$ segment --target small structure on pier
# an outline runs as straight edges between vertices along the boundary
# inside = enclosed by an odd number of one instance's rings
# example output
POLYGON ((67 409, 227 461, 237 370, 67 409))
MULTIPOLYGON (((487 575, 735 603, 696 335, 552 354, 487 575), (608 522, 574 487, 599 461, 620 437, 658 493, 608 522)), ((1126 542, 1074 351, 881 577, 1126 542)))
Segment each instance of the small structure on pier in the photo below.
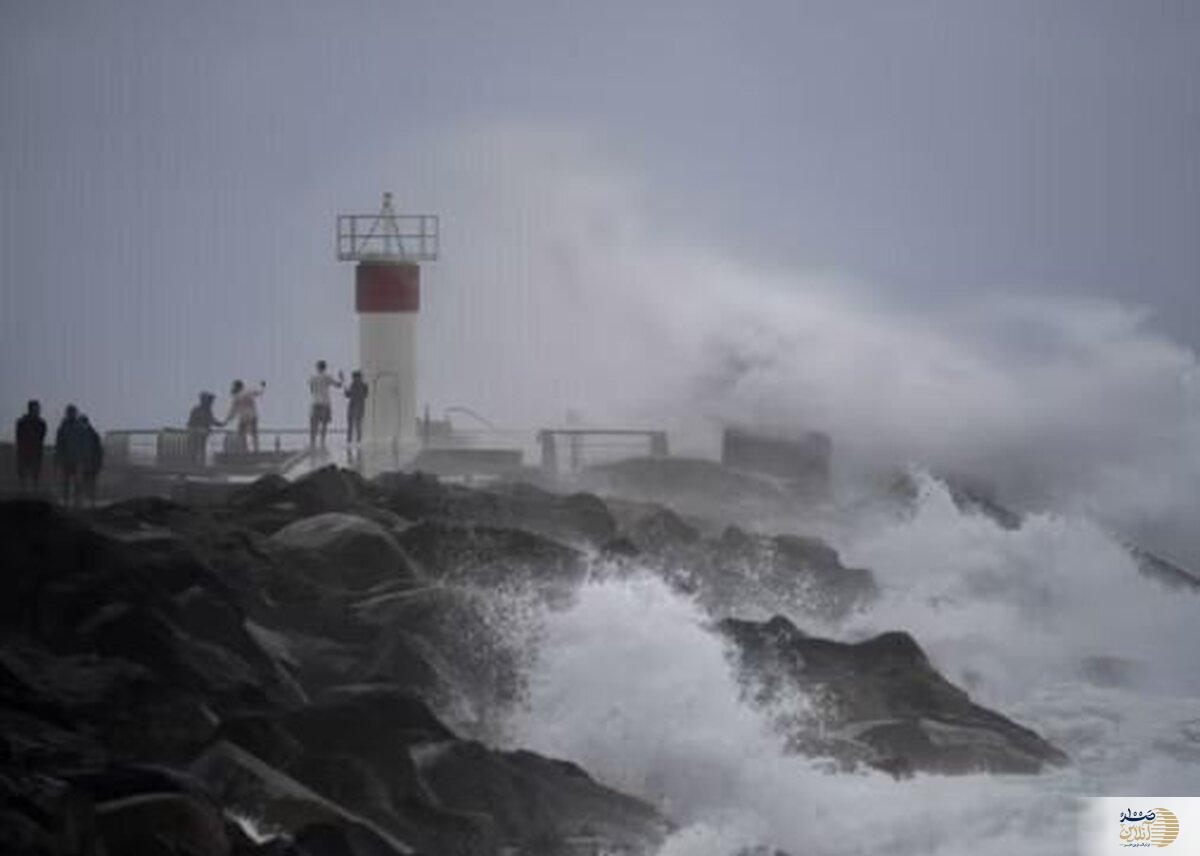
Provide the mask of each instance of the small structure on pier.
POLYGON ((537 438, 541 453, 541 465, 544 475, 553 476, 560 474, 559 440, 565 441, 567 446, 567 472, 577 472, 586 465, 585 456, 600 449, 619 449, 625 452, 624 457, 647 454, 652 457, 667 457, 669 453, 667 433, 663 430, 614 428, 615 429, 573 428, 547 428, 539 430, 537 438))

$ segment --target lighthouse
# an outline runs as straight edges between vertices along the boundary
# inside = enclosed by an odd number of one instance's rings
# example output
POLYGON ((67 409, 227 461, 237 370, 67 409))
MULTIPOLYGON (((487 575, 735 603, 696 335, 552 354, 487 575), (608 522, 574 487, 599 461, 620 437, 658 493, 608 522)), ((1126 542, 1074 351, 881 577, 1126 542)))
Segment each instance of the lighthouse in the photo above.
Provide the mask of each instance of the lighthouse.
POLYGON ((337 216, 336 245, 338 261, 356 262, 354 282, 355 306, 359 321, 360 368, 369 387, 364 420, 364 439, 370 443, 404 444, 415 439, 417 427, 418 327, 421 263, 438 259, 439 223, 437 215, 395 213, 391 192, 384 193, 380 211, 375 214, 346 214, 337 216))

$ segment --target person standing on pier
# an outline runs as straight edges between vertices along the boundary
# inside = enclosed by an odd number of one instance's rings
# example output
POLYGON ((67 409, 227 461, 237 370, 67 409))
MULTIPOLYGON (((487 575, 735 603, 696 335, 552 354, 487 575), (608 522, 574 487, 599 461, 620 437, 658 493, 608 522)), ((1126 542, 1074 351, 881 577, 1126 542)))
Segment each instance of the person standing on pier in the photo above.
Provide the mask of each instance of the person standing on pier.
POLYGON ((201 468, 205 467, 207 462, 206 452, 209 434, 213 428, 224 426, 225 422, 218 420, 212 410, 215 399, 214 393, 205 391, 200 393, 199 402, 191 411, 187 422, 189 458, 194 465, 201 468))
POLYGON ((80 480, 77 501, 80 505, 86 500, 93 508, 96 503, 97 481, 103 465, 104 452, 101 437, 92 425, 86 415, 79 414, 76 430, 76 441, 79 445, 78 458, 80 480))
POLYGON ((65 409, 63 418, 56 431, 55 448, 55 464, 59 474, 61 487, 63 504, 68 506, 78 502, 78 475, 83 444, 79 425, 78 410, 74 404, 70 404, 65 409))
POLYGON ((356 442, 362 444, 362 425, 365 412, 365 403, 368 396, 368 384, 364 381, 360 370, 353 370, 351 380, 344 393, 347 400, 347 443, 352 444, 356 442))
POLYGON ((316 372, 309 380, 309 388, 312 398, 310 413, 310 448, 316 448, 319 436, 320 448, 325 448, 327 429, 332 417, 332 408, 330 396, 330 387, 343 388, 344 376, 340 370, 336 380, 326 372, 327 364, 323 359, 316 362, 316 372))
POLYGON ((248 389, 241 379, 233 381, 231 389, 231 403, 229 413, 224 421, 228 423, 236 418, 236 429, 240 449, 244 452, 248 450, 247 437, 252 441, 253 451, 257 454, 259 450, 258 419, 256 399, 262 395, 266 386, 265 380, 261 380, 257 389, 248 389))
POLYGON ((27 404, 27 412, 17 420, 15 431, 18 480, 22 491, 31 488, 36 492, 39 487, 40 477, 44 453, 44 445, 47 428, 45 420, 40 417, 40 401, 30 400, 27 404))

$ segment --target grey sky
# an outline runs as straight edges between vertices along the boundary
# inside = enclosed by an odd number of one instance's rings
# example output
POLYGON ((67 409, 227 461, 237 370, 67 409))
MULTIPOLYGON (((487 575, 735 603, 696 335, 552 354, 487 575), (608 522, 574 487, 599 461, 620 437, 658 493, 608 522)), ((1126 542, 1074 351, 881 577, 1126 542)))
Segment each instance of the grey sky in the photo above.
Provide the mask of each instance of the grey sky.
POLYGON ((494 128, 548 128, 528 157, 576 159, 581 148, 636 188, 638 230, 768 271, 828 272, 867 284, 877 306, 912 312, 997 292, 1108 296, 1152 307, 1153 325, 1189 347, 1200 343, 1200 5, 1193 2, 861 2, 681 3, 80 2, 2 0, 0 13, 0 275, 3 285, 2 394, 12 410, 31 394, 45 398, 53 416, 72 397, 107 425, 180 420, 196 388, 224 390, 231 376, 269 377, 268 422, 299 422, 306 368, 317 355, 349 366, 355 351, 347 272, 331 260, 330 233, 334 212, 374 207, 379 189, 396 189, 402 205, 445 215, 447 260, 428 273, 428 287, 459 296, 447 304, 432 295, 422 370, 440 404, 473 402, 468 351, 504 344, 470 295, 510 287, 524 300, 520 323, 536 326, 538 293, 521 284, 543 247, 545 211, 504 183, 509 155, 488 150, 494 128))

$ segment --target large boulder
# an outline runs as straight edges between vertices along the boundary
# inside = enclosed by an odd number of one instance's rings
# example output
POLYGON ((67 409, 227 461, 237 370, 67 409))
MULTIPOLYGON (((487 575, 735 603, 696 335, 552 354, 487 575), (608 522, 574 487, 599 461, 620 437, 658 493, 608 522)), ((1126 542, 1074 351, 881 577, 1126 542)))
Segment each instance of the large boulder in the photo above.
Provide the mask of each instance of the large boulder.
POLYGON ((1200 577, 1193 571, 1185 569, 1137 545, 1126 545, 1136 564, 1140 574, 1175 589, 1191 592, 1200 592, 1200 577))
POLYGON ((32 645, 11 641, 0 650, 0 701, 7 709, 5 735, 15 741, 14 750, 40 760, 77 765, 93 765, 111 756, 142 761, 178 759, 195 752, 212 736, 218 719, 201 694, 165 681, 143 665, 116 657, 100 657, 94 654, 54 655, 32 645), (93 740, 106 747, 103 752, 93 740))
POLYGON ((523 483, 494 485, 485 490, 444 483, 427 474, 388 473, 375 478, 372 487, 386 506, 401 517, 410 520, 437 520, 525 530, 570 544, 601 546, 616 535, 616 522, 603 501, 593 495, 580 493, 563 496, 523 483))
POLYGON ((792 535, 772 536, 753 535, 731 526, 720 538, 703 543, 704 556, 691 578, 708 604, 728 615, 766 608, 774 612, 781 604, 797 614, 837 620, 869 603, 878 592, 870 570, 843 566, 837 552, 819 539, 792 535))
POLYGON ((272 545, 281 549, 285 558, 299 562, 308 570, 316 574, 321 582, 354 590, 364 590, 383 583, 412 583, 416 576, 413 566, 392 533, 378 523, 353 514, 333 512, 321 514, 299 520, 276 532, 269 540, 272 545))
POLYGON ((218 807, 186 794, 169 792, 139 794, 101 804, 96 807, 96 825, 107 852, 117 854, 187 854, 191 856, 229 856, 230 844, 225 832, 225 822, 218 807))
POLYGON ((286 719, 288 729, 309 751, 329 751, 356 754, 369 758, 386 743, 397 745, 453 739, 454 735, 430 710, 420 698, 398 687, 387 684, 358 684, 331 688, 318 697, 312 704, 289 713, 286 719))
POLYGON ((568 762, 546 758, 530 752, 496 752, 474 741, 433 744, 416 753, 421 776, 441 805, 463 812, 478 812, 490 815, 505 843, 523 852, 611 852, 646 854, 655 853, 672 826, 650 805, 596 783, 584 770, 568 762), (575 850, 586 842, 588 849, 575 850))
POLYGON ((843 566, 838 553, 819 539, 792 535, 772 536, 752 533, 730 526, 717 538, 702 537, 696 529, 669 511, 661 510, 633 522, 628 529, 630 541, 636 549, 632 564, 636 569, 653 571, 677 588, 695 597, 706 610, 715 616, 766 618, 785 607, 790 614, 808 616, 825 621, 837 621, 869 604, 877 594, 877 586, 870 570, 843 566))
POLYGON ((686 552, 700 541, 701 535, 698 529, 685 521, 673 511, 663 506, 654 506, 649 512, 633 520, 627 531, 627 537, 640 551, 663 555, 686 552))
POLYGON ((403 686, 420 694, 458 725, 467 726, 478 736, 525 698, 534 651, 523 631, 530 630, 531 621, 520 620, 521 611, 537 609, 520 595, 505 596, 495 591, 459 586, 433 586, 406 592, 387 593, 361 600, 356 606, 358 619, 381 630, 370 657, 364 660, 372 680, 417 679, 403 686))
POLYGON ((783 616, 764 622, 725 619, 717 627, 730 642, 736 673, 748 700, 770 714, 790 750, 818 757, 829 757, 848 767, 863 763, 901 776, 916 771, 953 774, 974 772, 1033 773, 1066 763, 1065 754, 1031 730, 977 704, 934 669, 917 643, 906 632, 888 632, 859 643, 843 643, 806 635, 783 616))
POLYGON ((11 768, 0 770, 0 852, 10 856, 70 856, 92 853, 96 837, 94 802, 60 777, 11 768))
POLYGON ((24 711, 55 711, 56 721, 77 725, 87 723, 109 748, 126 757, 174 756, 206 740, 221 710, 262 703, 296 701, 301 697, 285 670, 247 634, 236 594, 181 540, 147 526, 136 539, 130 531, 110 532, 90 527, 83 519, 35 502, 0 504, 0 524, 8 563, 0 585, 5 642, 4 681, 24 711))
POLYGON ((269 474, 231 493, 223 515, 261 533, 269 534, 300 518, 330 512, 347 512, 357 510, 367 500, 365 484, 357 473, 329 465, 310 472, 294 480, 289 480, 276 474, 269 474))
POLYGON ((351 811, 324 797, 287 775, 271 767, 248 752, 227 742, 222 741, 215 744, 191 764, 190 771, 204 783, 221 804, 243 816, 253 818, 261 833, 268 835, 284 835, 297 839, 309 834, 314 827, 338 829, 354 840, 362 841, 364 849, 357 852, 378 854, 382 856, 402 856, 416 852, 414 847, 374 822, 351 811))
POLYGON ((543 536, 520 529, 472 524, 459 524, 431 521, 424 521, 408 528, 398 539, 403 548, 431 578, 449 582, 497 588, 517 584, 548 589, 571 589, 583 582, 587 569, 581 553, 543 536))

